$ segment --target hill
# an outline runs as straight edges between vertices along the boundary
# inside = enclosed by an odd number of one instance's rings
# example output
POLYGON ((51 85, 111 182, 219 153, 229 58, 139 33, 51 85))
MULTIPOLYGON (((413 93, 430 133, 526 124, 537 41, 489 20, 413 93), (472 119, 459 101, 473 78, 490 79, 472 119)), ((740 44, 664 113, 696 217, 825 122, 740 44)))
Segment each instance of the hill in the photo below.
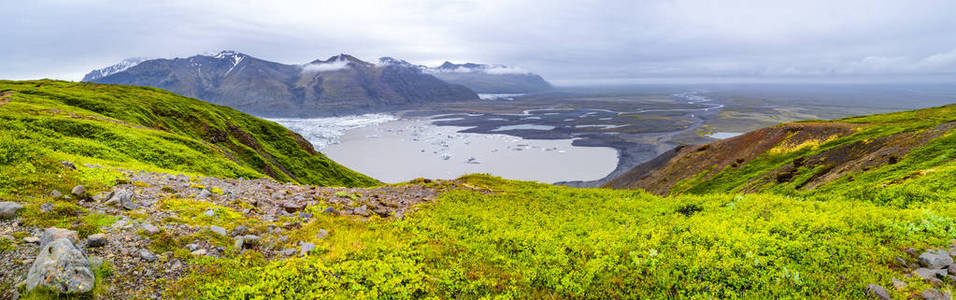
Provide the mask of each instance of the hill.
POLYGON ((447 61, 438 67, 425 69, 426 73, 431 74, 446 82, 463 85, 478 93, 530 93, 551 90, 553 87, 539 75, 523 70, 503 65, 495 65, 468 63, 455 64, 447 61))
POLYGON ((648 167, 651 181, 656 175, 685 174, 670 167, 677 157, 703 163, 702 170, 655 195, 642 190, 584 189, 508 180, 486 175, 469 175, 453 180, 416 179, 405 183, 367 188, 339 188, 240 177, 266 177, 257 169, 235 163, 206 143, 228 149, 229 143, 202 133, 236 120, 275 160, 312 157, 287 130, 231 110, 150 88, 47 81, 0 83, 0 237, 0 298, 62 298, 52 288, 92 297, 202 299, 309 298, 859 298, 879 292, 886 298, 948 296, 954 284, 947 271, 955 266, 948 250, 956 249, 956 162, 953 106, 840 120, 791 123, 760 130, 750 137, 678 149, 648 167), (37 278, 50 278, 50 287, 31 289, 37 278), (797 162, 796 172, 777 172, 797 162), (189 120, 191 115, 210 124, 189 120))
POLYGON ((211 104, 152 88, 41 80, 37 81, 0 81, 0 93, 3 99, 0 109, 0 136, 3 142, 0 152, 0 195, 25 193, 59 188, 63 191, 84 178, 71 178, 54 181, 49 178, 70 174, 59 161, 70 161, 76 164, 92 164, 115 168, 160 171, 232 178, 251 178, 270 177, 280 181, 326 185, 361 186, 376 184, 375 180, 342 167, 319 153, 301 136, 275 123, 259 119, 230 108, 211 104))
POLYGON ((641 188, 660 195, 685 193, 768 192, 791 194, 838 193, 880 201, 888 201, 896 193, 922 193, 948 189, 954 187, 937 171, 943 167, 952 165, 956 156, 956 137, 951 129, 956 128, 956 104, 941 107, 828 121, 808 121, 784 124, 758 130, 735 137, 703 145, 679 147, 612 180, 605 186, 616 188, 641 188), (897 191, 894 187, 905 181, 923 181, 923 191, 897 191))
POLYGON ((380 110, 439 101, 478 100, 476 95, 466 87, 446 83, 430 75, 423 73, 419 68, 405 64, 372 64, 344 54, 300 65, 287 65, 264 60, 234 51, 224 51, 214 55, 198 55, 187 58, 145 60, 137 63, 127 62, 101 70, 94 70, 83 79, 90 82, 155 87, 171 91, 178 94, 232 107, 248 113, 264 116, 283 117, 301 117, 330 115, 380 110))

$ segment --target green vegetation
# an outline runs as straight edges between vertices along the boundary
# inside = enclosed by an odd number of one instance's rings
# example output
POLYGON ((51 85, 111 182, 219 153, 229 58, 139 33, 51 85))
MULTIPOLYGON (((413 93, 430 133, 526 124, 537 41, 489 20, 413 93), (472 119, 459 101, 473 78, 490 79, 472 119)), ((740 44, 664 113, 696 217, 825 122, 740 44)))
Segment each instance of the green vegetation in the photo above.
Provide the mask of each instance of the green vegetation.
MULTIPOLYGON (((721 195, 659 197, 640 191, 571 188, 504 180, 480 174, 461 178, 466 185, 494 191, 490 194, 464 189, 450 191, 418 213, 400 221, 375 219, 365 223, 342 217, 322 216, 290 234, 289 245, 302 240, 318 245, 309 257, 267 261, 252 251, 234 258, 202 260, 191 275, 169 289, 176 297, 229 298, 283 297, 288 298, 336 297, 377 298, 471 298, 487 296, 579 298, 741 297, 746 298, 796 297, 825 298, 861 298, 864 284, 888 282, 903 275, 891 263, 903 248, 944 245, 956 235, 956 203, 937 201, 903 209, 840 197, 790 197, 771 194, 721 195), (321 228, 332 233, 323 240, 314 235, 321 228)), ((912 282, 906 291, 929 287, 926 283, 912 282)))
POLYGON ((10 101, 0 104, 0 187, 0 195, 44 195, 55 189, 66 192, 76 184, 83 184, 94 191, 114 184, 123 174, 112 169, 85 168, 85 164, 114 168, 191 174, 232 178, 259 178, 269 176, 277 180, 331 186, 366 186, 378 184, 375 180, 342 167, 314 150, 309 143, 299 136, 275 123, 256 118, 227 107, 215 105, 152 88, 42 80, 38 81, 0 81, 0 92, 10 101), (68 171, 59 161, 71 161, 79 168, 77 172, 68 171))

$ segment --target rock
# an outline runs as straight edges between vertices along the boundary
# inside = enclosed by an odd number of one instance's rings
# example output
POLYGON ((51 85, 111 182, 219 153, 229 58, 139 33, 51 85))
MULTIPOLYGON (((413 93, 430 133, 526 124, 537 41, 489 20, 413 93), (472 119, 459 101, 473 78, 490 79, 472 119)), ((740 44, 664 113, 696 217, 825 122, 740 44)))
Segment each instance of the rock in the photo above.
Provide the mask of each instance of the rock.
POLYGON ((303 212, 299 212, 298 215, 299 218, 306 220, 310 219, 313 215, 311 213, 303 212))
POLYGON ((147 249, 139 249, 137 253, 140 258, 147 262, 153 262, 157 260, 158 259, 156 255, 147 249))
POLYGON ((208 252, 204 249, 198 249, 191 252, 191 255, 196 256, 205 256, 207 253, 208 252))
POLYGON ((186 248, 190 251, 195 251, 199 249, 201 247, 197 244, 192 243, 188 244, 187 243, 186 248))
POLYGON ((904 268, 908 266, 906 260, 901 257, 896 256, 895 261, 900 267, 904 267, 904 268))
POLYGON ((929 268, 938 269, 944 268, 953 263, 953 259, 949 255, 948 253, 941 250, 931 250, 921 254, 918 258, 919 262, 921 266, 929 268))
POLYGON ((209 230, 210 230, 220 235, 224 236, 228 236, 227 233, 226 229, 223 228, 218 226, 212 225, 213 226, 209 226, 209 230))
POLYGON ((866 295, 870 297, 885 300, 890 300, 891 298, 887 290, 881 286, 872 284, 868 284, 864 290, 866 295))
POLYGON ((55 198, 59 198, 63 196, 63 194, 57 190, 53 190, 50 194, 51 197, 55 198))
POLYGON ((139 204, 136 203, 133 198, 134 194, 132 190, 126 189, 116 189, 106 196, 106 204, 111 205, 116 205, 123 208, 127 210, 134 210, 140 208, 139 204))
POLYGON ((336 209, 332 207, 329 207, 322 211, 325 213, 331 215, 340 215, 340 212, 336 209))
POLYGON ((329 236, 329 232, 328 231, 324 229, 320 229, 316 236, 319 239, 324 239, 328 237, 329 236))
POLYGON ((912 248, 908 248, 904 249, 904 252, 911 256, 913 258, 917 258, 919 257, 919 253, 916 249, 912 248))
POLYGON ((896 290, 901 290, 907 286, 907 283, 903 281, 893 278, 892 281, 894 288, 898 289, 896 290))
POLYGON ((66 237, 62 237, 45 243, 37 255, 28 273, 25 285, 28 291, 40 286, 45 287, 57 292, 67 294, 89 292, 93 287, 95 278, 86 255, 76 247, 75 242, 66 237))
POLYGON ((103 261, 103 259, 99 257, 93 256, 89 256, 88 259, 91 269, 95 269, 101 265, 102 265, 103 261))
POLYGON ((86 244, 87 247, 100 247, 105 246, 107 242, 107 238, 105 234, 94 234, 87 237, 86 244))
POLYGON ((310 252, 316 248, 315 244, 304 242, 300 242, 300 256, 305 256, 310 252))
POLYGON ((938 278, 931 278, 929 281, 932 286, 935 287, 939 288, 940 287, 943 285, 943 281, 938 278))
POLYGON ((297 251, 297 250, 292 248, 288 248, 280 251, 279 252, 280 255, 288 257, 294 255, 297 251))
POLYGON ((15 202, 0 202, 0 219, 12 219, 17 217, 17 213, 24 207, 20 204, 15 202))
POLYGON ((75 170, 77 169, 74 163, 73 163, 69 161, 62 161, 60 162, 64 167, 75 170))
POLYGON ((205 189, 202 189, 196 197, 196 199, 204 199, 212 195, 212 194, 209 190, 205 189))
POLYGON ((956 264, 952 264, 947 267, 948 274, 956 274, 956 264))
POLYGON ((235 227, 232 232, 231 235, 234 236, 239 236, 244 235, 248 232, 248 228, 246 226, 240 225, 236 227, 235 227))
POLYGON ((931 300, 942 300, 946 299, 947 300, 951 299, 951 298, 948 293, 946 294, 943 293, 935 289, 927 289, 922 291, 919 295, 922 299, 931 300))
POLYGON ((367 217, 370 215, 368 211, 368 209, 366 205, 362 205, 361 207, 355 208, 353 212, 358 215, 365 217, 367 217))
POLYGON ((204 213, 206 216, 213 217, 215 216, 215 211, 211 209, 207 209, 204 213))
POLYGON ((302 209, 303 209, 303 205, 296 202, 290 201, 283 201, 279 203, 279 206, 287 212, 289 213, 293 213, 302 209))
POLYGON ((40 240, 40 248, 42 249, 49 243, 55 240, 63 238, 68 239, 72 244, 77 244, 79 240, 77 233, 74 231, 53 227, 51 227, 44 230, 40 240))
POLYGON ((45 204, 41 204, 40 207, 41 211, 45 212, 49 212, 53 211, 54 207, 52 203, 43 203, 45 204))
POLYGON ((950 249, 949 247, 948 253, 951 257, 956 256, 956 247, 951 247, 950 249))
POLYGON ((948 274, 946 270, 933 269, 925 268, 920 268, 913 271, 916 275, 924 280, 927 280, 938 277, 944 277, 948 274))
POLYGON ((145 232, 150 235, 154 235, 160 233, 161 231, 159 228, 147 222, 143 222, 145 223, 142 223, 142 227, 145 232))
POLYGON ((246 249, 251 248, 257 245, 260 239, 260 237, 253 235, 247 235, 243 236, 235 237, 235 243, 234 245, 236 249, 246 249))
POLYGON ((81 196, 85 194, 86 192, 86 191, 85 187, 81 185, 77 185, 71 190, 71 194, 72 194, 75 196, 81 196))
POLYGON ((23 240, 24 242, 29 243, 35 244, 39 243, 41 239, 37 237, 33 236, 28 236, 30 237, 24 237, 23 240))

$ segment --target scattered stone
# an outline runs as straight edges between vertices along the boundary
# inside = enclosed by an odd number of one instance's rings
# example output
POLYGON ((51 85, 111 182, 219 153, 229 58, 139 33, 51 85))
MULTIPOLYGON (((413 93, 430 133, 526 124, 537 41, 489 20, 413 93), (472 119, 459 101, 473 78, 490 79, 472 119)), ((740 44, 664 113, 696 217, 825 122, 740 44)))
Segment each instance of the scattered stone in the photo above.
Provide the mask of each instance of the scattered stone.
POLYGON ((49 212, 53 211, 54 207, 52 203, 43 203, 45 204, 41 204, 40 207, 41 211, 45 212, 49 212))
POLYGON ((205 189, 202 189, 196 197, 196 199, 204 199, 212 195, 212 194, 209 190, 205 189))
POLYGON ((929 280, 933 278, 940 277, 944 277, 948 274, 946 270, 933 269, 925 268, 920 268, 913 271, 916 275, 924 280, 929 280))
POLYGON ((23 240, 24 242, 29 243, 36 244, 40 242, 40 238, 34 236, 30 236, 28 237, 24 237, 23 240))
POLYGON ((870 297, 885 300, 891 300, 890 296, 887 290, 881 286, 872 284, 868 284, 864 290, 866 295, 870 297))
POLYGON ((313 215, 311 213, 305 212, 299 212, 298 215, 299 218, 306 220, 310 219, 313 215))
POLYGON ((316 248, 315 244, 304 242, 300 242, 300 256, 305 256, 310 252, 316 248))
POLYGON ((894 288, 898 289, 896 290, 901 290, 907 286, 907 283, 901 280, 894 278, 893 277, 892 281, 894 288))
POLYGON ((340 215, 340 212, 336 209, 332 207, 328 207, 322 212, 324 213, 332 215, 340 215))
POLYGON ((209 230, 210 230, 220 235, 224 236, 228 236, 227 233, 226 229, 223 228, 218 226, 212 225, 213 226, 209 226, 209 230))
POLYGON ((324 229, 320 229, 318 232, 316 237, 319 239, 324 239, 328 237, 329 236, 329 232, 328 231, 324 229))
POLYGON ((64 167, 75 170, 77 169, 74 163, 73 163, 69 161, 62 161, 60 162, 64 167))
POLYGON ((956 247, 950 247, 948 251, 948 253, 952 258, 952 256, 956 256, 956 247))
POLYGON ((913 258, 917 258, 919 257, 919 253, 916 249, 912 248, 908 248, 904 249, 904 252, 911 256, 913 258))
POLYGON ((94 234, 87 237, 86 246, 89 247, 101 247, 106 245, 107 241, 106 235, 104 234, 94 234))
POLYGON ((941 250, 930 250, 926 252, 921 254, 918 259, 921 266, 929 268, 938 269, 944 268, 953 263, 953 259, 949 255, 948 253, 941 250))
POLYGON ((235 241, 234 245, 236 249, 246 249, 251 248, 258 244, 260 237, 253 235, 247 235, 243 236, 235 237, 235 241))
POLYGON ((207 250, 203 249, 198 249, 191 252, 191 255, 196 256, 204 256, 207 254, 207 250))
POLYGON ((207 209, 204 213, 206 216, 213 217, 215 216, 215 211, 211 209, 207 209))
POLYGON ((155 261, 158 259, 156 255, 147 249, 139 249, 137 253, 139 257, 145 261, 150 263, 155 261))
POLYGON ((278 205, 282 208, 287 212, 289 213, 293 213, 300 210, 304 207, 303 205, 293 201, 283 201, 278 205))
POLYGON ((45 287, 57 292, 67 294, 88 292, 92 290, 95 278, 86 255, 67 237, 61 237, 45 243, 37 255, 28 273, 25 284, 28 291, 40 286, 45 287))
POLYGON ((142 227, 145 232, 150 235, 154 235, 160 233, 161 231, 159 228, 147 222, 143 222, 145 223, 142 223, 142 227))
POLYGON ((71 194, 72 194, 75 196, 81 196, 85 194, 86 192, 86 191, 85 187, 81 185, 77 185, 71 190, 71 194))
POLYGON ((134 194, 132 190, 126 189, 116 189, 106 196, 106 204, 111 205, 116 205, 123 208, 127 210, 133 210, 141 208, 133 199, 134 194))
POLYGON ((59 198, 63 196, 63 194, 57 190, 53 190, 50 194, 51 197, 54 198, 59 198))
POLYGON ((0 202, 0 219, 12 219, 17 217, 17 212, 23 208, 21 204, 14 202, 0 202))
POLYGON ((186 248, 190 251, 195 251, 199 249, 201 247, 197 244, 192 243, 188 244, 187 243, 186 248))
POLYGON ((938 278, 931 278, 929 281, 931 285, 938 288, 942 286, 943 285, 943 281, 938 278))

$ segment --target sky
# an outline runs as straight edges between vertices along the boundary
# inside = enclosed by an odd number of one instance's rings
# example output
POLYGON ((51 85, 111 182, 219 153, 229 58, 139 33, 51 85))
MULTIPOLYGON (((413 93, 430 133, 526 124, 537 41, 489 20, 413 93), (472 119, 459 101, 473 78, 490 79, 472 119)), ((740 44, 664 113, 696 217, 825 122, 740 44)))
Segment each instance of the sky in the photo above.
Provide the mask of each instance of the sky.
POLYGON ((757 81, 867 81, 956 82, 956 0, 806 0, 794 1, 690 0, 526 1, 522 0, 328 1, 193 1, 0 0, 0 11, 4 12, 0 35, 0 79, 28 79, 45 78, 80 80, 88 71, 114 64, 128 57, 174 58, 231 49, 266 60, 298 65, 344 52, 371 61, 385 55, 432 67, 444 61, 506 64, 537 73, 559 85, 660 82, 757 81))

